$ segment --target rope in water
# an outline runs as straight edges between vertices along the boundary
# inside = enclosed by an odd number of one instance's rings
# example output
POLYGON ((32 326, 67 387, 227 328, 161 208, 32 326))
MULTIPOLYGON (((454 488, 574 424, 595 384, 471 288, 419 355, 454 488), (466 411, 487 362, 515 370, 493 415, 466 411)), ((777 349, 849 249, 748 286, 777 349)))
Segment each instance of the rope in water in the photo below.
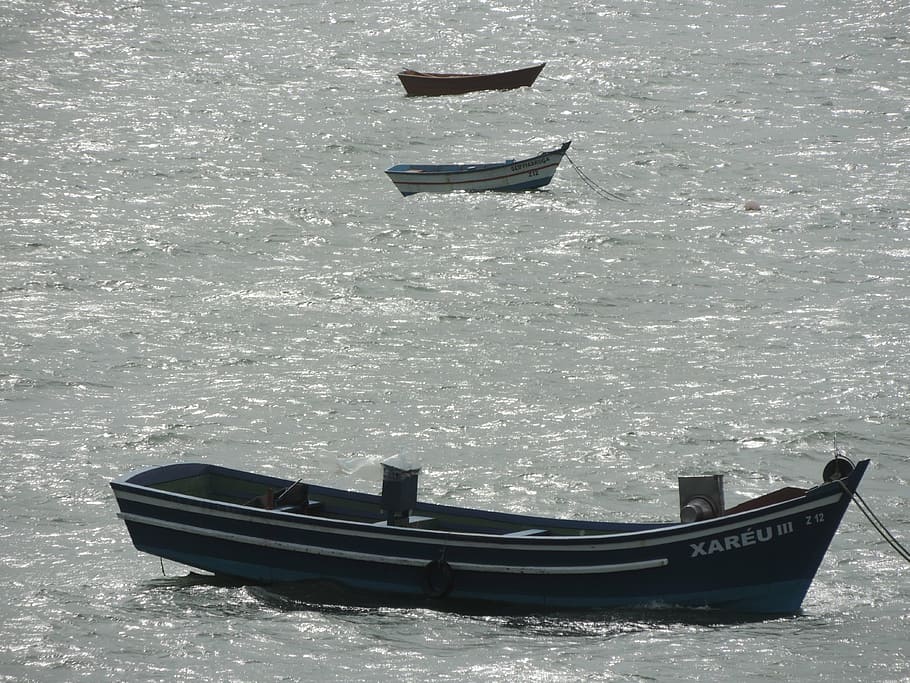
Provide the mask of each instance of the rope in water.
POLYGON ((882 537, 898 554, 901 558, 910 563, 910 551, 899 542, 875 514, 861 496, 858 491, 850 491, 841 479, 837 481, 849 495, 876 530, 882 537))
POLYGON ((606 199, 611 200, 627 201, 626 197, 619 193, 609 191, 603 188, 593 181, 571 158, 568 154, 565 154, 566 160, 567 158, 573 168, 586 185, 593 190, 600 196, 606 199))

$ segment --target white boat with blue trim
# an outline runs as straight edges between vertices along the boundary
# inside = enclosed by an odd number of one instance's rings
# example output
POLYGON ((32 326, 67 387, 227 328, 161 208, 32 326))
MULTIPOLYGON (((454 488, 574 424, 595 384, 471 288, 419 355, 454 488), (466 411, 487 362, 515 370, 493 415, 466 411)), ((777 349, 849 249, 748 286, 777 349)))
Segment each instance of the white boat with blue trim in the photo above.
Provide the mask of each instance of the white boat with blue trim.
POLYGON ((407 196, 422 192, 450 192, 459 191, 472 192, 495 191, 514 192, 540 188, 550 183, 560 163, 570 146, 571 141, 567 141, 558 148, 521 160, 510 159, 501 162, 469 164, 398 164, 389 168, 385 172, 403 195, 407 196))
POLYGON ((839 456, 826 466, 821 484, 808 489, 788 487, 726 509, 721 475, 680 478, 680 522, 620 523, 550 518, 432 504, 417 501, 417 471, 384 465, 382 495, 354 492, 207 464, 172 464, 141 470, 110 482, 123 519, 136 549, 214 574, 256 584, 323 585, 328 581, 348 590, 379 596, 380 600, 415 599, 448 608, 480 604, 540 609, 597 609, 623 607, 706 607, 742 613, 785 614, 797 612, 867 467, 868 459, 855 464, 839 456))

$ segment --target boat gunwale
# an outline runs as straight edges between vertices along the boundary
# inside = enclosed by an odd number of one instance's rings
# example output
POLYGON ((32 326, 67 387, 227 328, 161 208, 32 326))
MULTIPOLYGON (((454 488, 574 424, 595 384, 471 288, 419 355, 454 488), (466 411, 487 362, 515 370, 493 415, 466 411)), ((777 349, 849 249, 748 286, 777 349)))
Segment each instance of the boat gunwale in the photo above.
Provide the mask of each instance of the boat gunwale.
MULTIPOLYGON (((287 527, 350 535, 437 544, 456 542, 460 545, 484 547, 495 546, 517 549, 525 547, 541 550, 603 550, 666 544, 723 533, 805 511, 834 504, 846 493, 852 495, 870 461, 862 460, 845 480, 823 483, 794 498, 756 508, 693 523, 669 522, 644 524, 644 528, 580 535, 509 536, 504 534, 391 526, 377 526, 373 523, 264 509, 159 489, 129 481, 144 474, 180 466, 167 465, 131 473, 111 482, 116 495, 129 492, 124 498, 140 497, 171 501, 173 508, 205 515, 206 510, 223 517, 287 527)), ((419 502, 414 511, 423 514, 438 512, 500 521, 533 527, 565 523, 576 529, 584 529, 586 524, 615 524, 595 521, 533 516, 419 502)), ((309 491, 318 497, 320 491, 371 503, 380 501, 379 495, 312 485, 309 491)), ((202 468, 213 468, 217 471, 244 475, 288 485, 294 482, 215 465, 199 464, 202 468)), ((614 523, 620 526, 636 526, 636 523, 614 523)))
MULTIPOLYGON (((243 512, 232 509, 223 510, 216 506, 180 503, 168 507, 181 511, 286 528, 371 539, 393 539, 397 542, 449 547, 568 552, 600 552, 663 547, 709 536, 719 536, 732 531, 776 521, 781 518, 836 504, 843 493, 834 491, 830 496, 809 500, 786 501, 755 510, 693 523, 668 523, 664 526, 636 531, 600 534, 562 536, 558 535, 519 536, 392 526, 377 526, 370 523, 252 508, 228 503, 218 504, 225 507, 241 508, 243 512), (734 517, 751 518, 734 520, 734 517)), ((187 525, 206 533, 213 531, 205 526, 187 525)), ((180 494, 171 494, 196 500, 209 501, 180 494)), ((258 539, 256 534, 236 534, 258 539)), ((162 522, 154 518, 145 516, 151 522, 162 522)), ((119 515, 136 515, 122 511, 119 515)))
POLYGON ((430 79, 440 79, 448 81, 460 79, 494 79, 509 76, 518 75, 537 70, 538 74, 546 66, 546 62, 544 62, 527 67, 499 72, 491 73, 452 73, 430 72, 423 72, 410 69, 404 69, 396 74, 400 77, 430 79))
MULTIPOLYGON (((523 176, 527 169, 522 169, 518 171, 496 176, 484 175, 483 177, 473 178, 462 177, 452 178, 453 174, 445 173, 419 173, 411 174, 406 172, 402 174, 408 179, 396 179, 391 172, 390 177, 400 191, 403 186, 425 187, 434 186, 467 185, 473 183, 487 183, 502 180, 506 178, 523 176), (409 178, 420 179, 413 181, 409 178)), ((553 173, 536 176, 535 182, 542 182, 546 184, 553 178, 559 163, 535 167, 539 171, 547 171, 552 168, 553 173)), ((522 185, 523 183, 505 184, 495 187, 495 190, 506 190, 517 185, 522 185)), ((465 188, 453 188, 452 191, 461 190, 465 188)), ((465 191, 486 191, 468 189, 465 191)))
MULTIPOLYGON (((485 172, 511 167, 520 164, 532 164, 540 160, 541 164, 547 156, 560 154, 560 163, 572 141, 568 141, 558 148, 540 153, 536 155, 522 159, 513 159, 500 162, 495 162, 468 164, 420 164, 408 163, 396 164, 385 171, 389 176, 398 175, 404 176, 399 181, 407 183, 407 178, 418 178, 432 176, 443 176, 485 172), (418 173, 408 169, 419 169, 418 173)), ((523 172, 529 170, 529 168, 522 168, 516 172, 523 172)), ((399 182, 394 177, 392 182, 399 182)), ((559 166, 559 162, 554 165, 559 166)))

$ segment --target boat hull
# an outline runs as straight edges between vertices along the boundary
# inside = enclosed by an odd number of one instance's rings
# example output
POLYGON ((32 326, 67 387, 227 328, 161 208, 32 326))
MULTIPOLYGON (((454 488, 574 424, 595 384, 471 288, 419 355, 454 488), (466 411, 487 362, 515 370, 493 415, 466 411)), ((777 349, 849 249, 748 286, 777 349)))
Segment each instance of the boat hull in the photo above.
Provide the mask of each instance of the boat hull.
POLYGON ((542 63, 531 67, 493 74, 454 74, 424 73, 411 70, 404 70, 397 75, 409 96, 435 96, 461 94, 475 91, 494 90, 505 90, 531 86, 546 64, 542 63))
MULTIPOLYGON (((264 584, 319 580, 336 582, 349 589, 405 598, 428 598, 452 604, 481 602, 550 609, 584 609, 618 607, 708 607, 745 613, 776 614, 797 612, 866 467, 864 460, 847 479, 822 485, 797 498, 757 509, 692 524, 610 525, 564 521, 570 535, 536 536, 443 531, 351 521, 253 508, 160 490, 141 483, 159 472, 157 468, 111 482, 120 510, 136 549, 202 570, 264 584)), ((473 511, 478 524, 485 518, 529 527, 551 521, 540 518, 473 511)), ((454 508, 420 503, 419 514, 427 519, 453 514, 454 508)), ((375 497, 356 493, 355 506, 379 505, 375 497)), ((315 497, 331 490, 312 487, 315 497)))
POLYGON ((542 153, 534 157, 520 160, 511 160, 500 163, 435 165, 429 164, 400 164, 387 169, 386 173, 402 194, 407 196, 422 192, 453 192, 457 191, 474 192, 494 191, 513 192, 537 189, 550 183, 571 142, 566 142, 558 149, 542 153))

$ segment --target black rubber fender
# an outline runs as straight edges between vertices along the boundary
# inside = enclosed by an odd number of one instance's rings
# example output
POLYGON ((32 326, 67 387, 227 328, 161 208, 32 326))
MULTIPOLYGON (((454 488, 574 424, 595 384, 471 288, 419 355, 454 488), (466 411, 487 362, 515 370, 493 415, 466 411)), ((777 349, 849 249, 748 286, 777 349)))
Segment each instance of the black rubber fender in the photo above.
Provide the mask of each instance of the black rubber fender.
POLYGON ((428 563, 425 568, 424 577, 424 590, 427 596, 434 598, 442 598, 448 596, 454 585, 454 571, 450 565, 443 556, 428 563))

